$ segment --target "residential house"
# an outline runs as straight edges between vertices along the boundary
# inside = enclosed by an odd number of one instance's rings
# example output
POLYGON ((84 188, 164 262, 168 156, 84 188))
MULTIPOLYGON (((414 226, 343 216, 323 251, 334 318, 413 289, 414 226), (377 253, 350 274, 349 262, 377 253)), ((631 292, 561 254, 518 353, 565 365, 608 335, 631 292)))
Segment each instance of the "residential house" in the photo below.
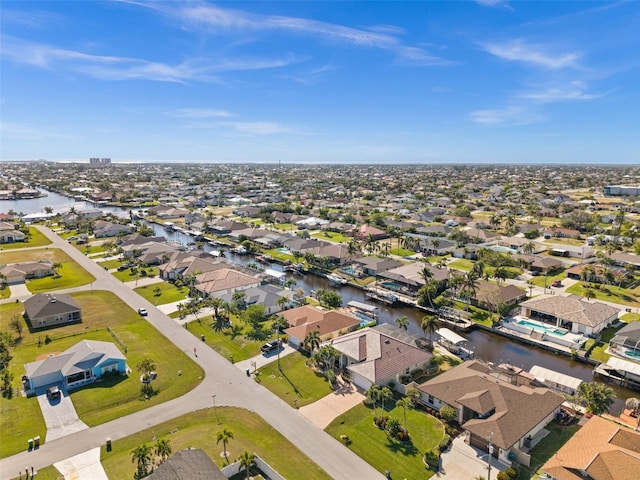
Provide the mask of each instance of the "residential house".
MULTIPOLYGON (((265 306, 265 313, 269 315, 277 313, 295 304, 295 293, 277 286, 268 284, 270 285, 261 285, 257 287, 253 287, 241 291, 245 294, 244 301, 244 305, 247 306, 257 304, 265 306), (281 298, 287 299, 286 304, 281 298)), ((233 293, 222 295, 219 298, 231 304, 234 302, 233 293)))
POLYGON ((472 304, 491 311, 495 311, 500 304, 510 305, 514 305, 527 298, 526 291, 512 284, 501 285, 483 280, 478 280, 478 285, 474 296, 471 300, 472 304))
POLYGON ((48 260, 43 260, 38 262, 28 262, 6 265, 0 269, 0 274, 4 275, 5 281, 8 284, 13 284, 24 283, 27 279, 40 278, 47 276, 54 275, 53 263, 48 260))
POLYGON ((447 404, 456 410, 458 421, 464 429, 466 442, 485 451, 490 443, 494 448, 494 455, 502 462, 509 465, 514 460, 528 467, 531 458, 527 452, 544 428, 554 417, 559 410, 564 400, 561 395, 547 388, 531 386, 532 376, 520 369, 506 365, 496 368, 477 360, 471 360, 453 368, 420 385, 418 389, 421 393, 421 402, 438 411, 447 404))
POLYGON ((81 308, 73 298, 66 294, 36 294, 25 301, 24 306, 25 310, 24 317, 33 330, 54 327, 81 322, 82 318, 81 308))
POLYGON ((376 329, 370 328, 364 328, 330 340, 326 344, 335 347, 341 354, 340 366, 348 371, 352 382, 357 387, 365 391, 374 384, 381 385, 400 385, 402 377, 406 376, 417 370, 426 368, 432 358, 432 354, 427 351, 401 341, 376 329))
POLYGON ((164 462, 156 467, 154 471, 145 478, 148 480, 226 480, 226 477, 202 449, 189 448, 189 449, 179 451, 174 454, 164 462))
POLYGON ((640 362, 640 322, 632 322, 621 328, 611 340, 607 352, 608 353, 622 357, 633 361, 640 362))
POLYGON ((416 296, 419 289, 425 285, 425 279, 423 273, 423 269, 428 269, 431 273, 431 278, 439 284, 438 289, 448 280, 448 270, 445 268, 440 269, 426 263, 420 262, 413 262, 378 274, 379 279, 375 286, 408 296, 416 296))
POLYGON ((574 295, 567 296, 555 295, 542 295, 526 301, 521 304, 521 315, 566 329, 574 333, 579 333, 589 336, 595 336, 618 319, 620 309, 601 302, 589 301, 574 295))
POLYGON ((322 310, 316 307, 306 305, 295 308, 282 312, 281 316, 286 319, 290 326, 283 331, 287 336, 289 344, 295 348, 302 347, 305 339, 310 332, 317 331, 321 342, 323 342, 348 332, 354 331, 360 324, 361 320, 349 314, 336 310, 322 310))
POLYGON ((370 256, 365 256, 353 260, 354 264, 358 265, 365 275, 372 276, 376 276, 385 271, 402 266, 403 262, 389 258, 385 258, 370 256))
POLYGON ((26 238, 25 234, 17 229, 15 224, 6 222, 0 222, 0 244, 7 243, 24 242, 26 238))
POLYGON ((234 292, 241 291, 260 286, 260 280, 255 277, 246 274, 231 268, 221 268, 219 269, 196 275, 196 283, 194 288, 204 297, 219 297, 228 294, 233 294, 234 292))
POLYGON ((637 478, 640 474, 640 433, 600 416, 593 416, 543 465, 542 470, 550 480, 580 480, 589 479, 626 480, 637 478))
POLYGON ((546 256, 534 255, 515 255, 514 259, 522 263, 525 268, 535 275, 546 275, 563 268, 563 262, 556 258, 546 256))
POLYGON ((100 380, 105 374, 117 374, 126 375, 129 371, 125 357, 113 343, 93 340, 82 340, 62 353, 51 355, 42 360, 25 364, 26 375, 25 388, 30 394, 39 394, 43 388, 53 384, 59 385, 67 389, 76 388, 80 386, 100 380))
POLYGON ((580 233, 578 230, 559 227, 549 227, 544 229, 543 234, 546 239, 549 239, 553 237, 560 238, 580 238, 580 233))
POLYGON ((111 222, 102 220, 96 220, 94 227, 94 234, 96 238, 112 237, 120 235, 129 234, 132 232, 132 228, 130 226, 111 222))
POLYGON ((363 224, 357 228, 354 232, 354 234, 357 239, 364 240, 371 238, 375 241, 385 239, 389 237, 386 231, 368 224, 363 224))

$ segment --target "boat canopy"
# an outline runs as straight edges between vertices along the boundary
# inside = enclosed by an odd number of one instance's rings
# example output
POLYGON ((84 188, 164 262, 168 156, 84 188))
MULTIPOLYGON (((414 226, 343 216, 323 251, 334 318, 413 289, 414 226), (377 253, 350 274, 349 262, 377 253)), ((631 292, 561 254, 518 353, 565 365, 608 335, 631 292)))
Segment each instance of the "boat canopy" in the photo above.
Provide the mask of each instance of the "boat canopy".
POLYGON ((447 328, 441 328, 435 331, 440 337, 454 345, 460 345, 467 342, 467 339, 459 335, 451 330, 447 328))

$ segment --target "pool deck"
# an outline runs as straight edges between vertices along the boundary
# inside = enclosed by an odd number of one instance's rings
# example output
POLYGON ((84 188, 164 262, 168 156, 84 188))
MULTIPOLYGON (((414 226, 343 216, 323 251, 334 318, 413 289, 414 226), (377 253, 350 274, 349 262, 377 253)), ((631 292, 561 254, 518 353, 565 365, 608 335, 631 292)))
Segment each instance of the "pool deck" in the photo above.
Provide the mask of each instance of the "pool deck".
MULTIPOLYGON (((489 330, 502 336, 509 338, 550 351, 567 356, 572 356, 574 353, 571 348, 548 341, 535 339, 528 334, 523 333, 508 329, 501 326, 489 330)), ((577 353, 583 357, 585 352, 580 348, 577 353)), ((589 363, 597 364, 599 362, 589 361, 589 363)))

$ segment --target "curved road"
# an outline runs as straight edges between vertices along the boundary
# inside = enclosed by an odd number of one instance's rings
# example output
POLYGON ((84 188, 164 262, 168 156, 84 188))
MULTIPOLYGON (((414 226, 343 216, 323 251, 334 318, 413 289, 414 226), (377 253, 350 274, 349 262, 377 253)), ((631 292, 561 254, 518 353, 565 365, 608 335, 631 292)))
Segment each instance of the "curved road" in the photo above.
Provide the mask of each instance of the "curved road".
POLYGON ((62 249, 73 259, 94 276, 93 289, 112 291, 133 309, 145 307, 148 311, 147 321, 187 354, 192 355, 194 347, 198 347, 198 357, 193 359, 205 370, 205 378, 199 386, 183 396, 101 425, 84 430, 44 444, 36 451, 22 453, 0 460, 0 478, 9 480, 27 466, 41 468, 102 445, 108 437, 114 441, 189 412, 213 406, 212 396, 216 395, 216 405, 225 405, 246 408, 258 414, 335 479, 384 479, 383 475, 270 392, 243 374, 238 369, 151 304, 46 227, 38 227, 54 243, 48 247, 62 249))

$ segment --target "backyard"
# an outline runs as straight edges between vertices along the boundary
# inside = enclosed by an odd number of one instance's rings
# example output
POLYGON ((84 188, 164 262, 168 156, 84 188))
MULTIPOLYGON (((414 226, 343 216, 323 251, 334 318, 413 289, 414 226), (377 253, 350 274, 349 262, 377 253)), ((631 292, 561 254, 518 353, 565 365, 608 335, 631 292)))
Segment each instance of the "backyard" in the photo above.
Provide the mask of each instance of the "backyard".
MULTIPOLYGON (((199 366, 145 321, 141 321, 139 315, 110 292, 96 291, 71 294, 83 309, 83 322, 40 332, 29 332, 25 327, 22 338, 12 352, 14 356, 10 367, 14 377, 14 387, 18 387, 19 380, 24 373, 24 364, 51 353, 61 352, 84 339, 89 339, 114 342, 126 357, 128 366, 134 371, 129 377, 116 377, 87 387, 74 390, 71 397, 80 419, 91 427, 182 395, 193 389, 201 380, 203 373, 199 366), (141 401, 140 384, 137 380, 136 364, 148 357, 155 362, 158 375, 152 386, 157 393, 145 401, 141 401), (107 330, 108 325, 119 341, 126 346, 126 351, 107 330)), ((36 399, 15 395, 12 399, 0 398, 2 437, 0 444, 0 456, 4 457, 24 449, 28 438, 38 435, 44 438, 44 424, 36 399)), ((22 312, 22 304, 12 303, 0 306, 1 330, 13 333, 8 326, 11 319, 22 312)))
POLYGON ((332 393, 331 387, 324 375, 307 366, 309 358, 298 351, 280 358, 281 371, 278 367, 277 362, 273 362, 259 369, 255 380, 291 406, 295 408, 310 404, 332 393))
POLYGON ((627 307, 640 308, 640 286, 630 289, 626 289, 611 285, 606 285, 579 281, 566 289, 567 293, 584 297, 585 290, 589 289, 594 295, 594 300, 601 300, 620 304, 627 307))
MULTIPOLYGON (((403 443, 389 438, 385 432, 377 427, 373 421, 374 413, 372 409, 364 405, 360 404, 334 420, 325 431, 341 442, 341 435, 346 435, 350 441, 349 448, 380 472, 390 470, 393 479, 426 479, 434 475, 433 471, 427 468, 423 462, 423 457, 426 452, 435 448, 444 437, 444 427, 439 420, 423 411, 411 410, 406 411, 407 427, 412 440, 403 443)), ((395 418, 404 424, 404 414, 403 409, 395 405, 395 401, 390 401, 384 414, 395 418)))
POLYGON ((530 451, 531 457, 531 463, 530 467, 521 467, 521 473, 520 478, 525 479, 532 479, 537 478, 542 472, 538 470, 553 456, 580 428, 577 424, 566 426, 561 425, 555 422, 552 422, 545 428, 551 432, 530 451))

